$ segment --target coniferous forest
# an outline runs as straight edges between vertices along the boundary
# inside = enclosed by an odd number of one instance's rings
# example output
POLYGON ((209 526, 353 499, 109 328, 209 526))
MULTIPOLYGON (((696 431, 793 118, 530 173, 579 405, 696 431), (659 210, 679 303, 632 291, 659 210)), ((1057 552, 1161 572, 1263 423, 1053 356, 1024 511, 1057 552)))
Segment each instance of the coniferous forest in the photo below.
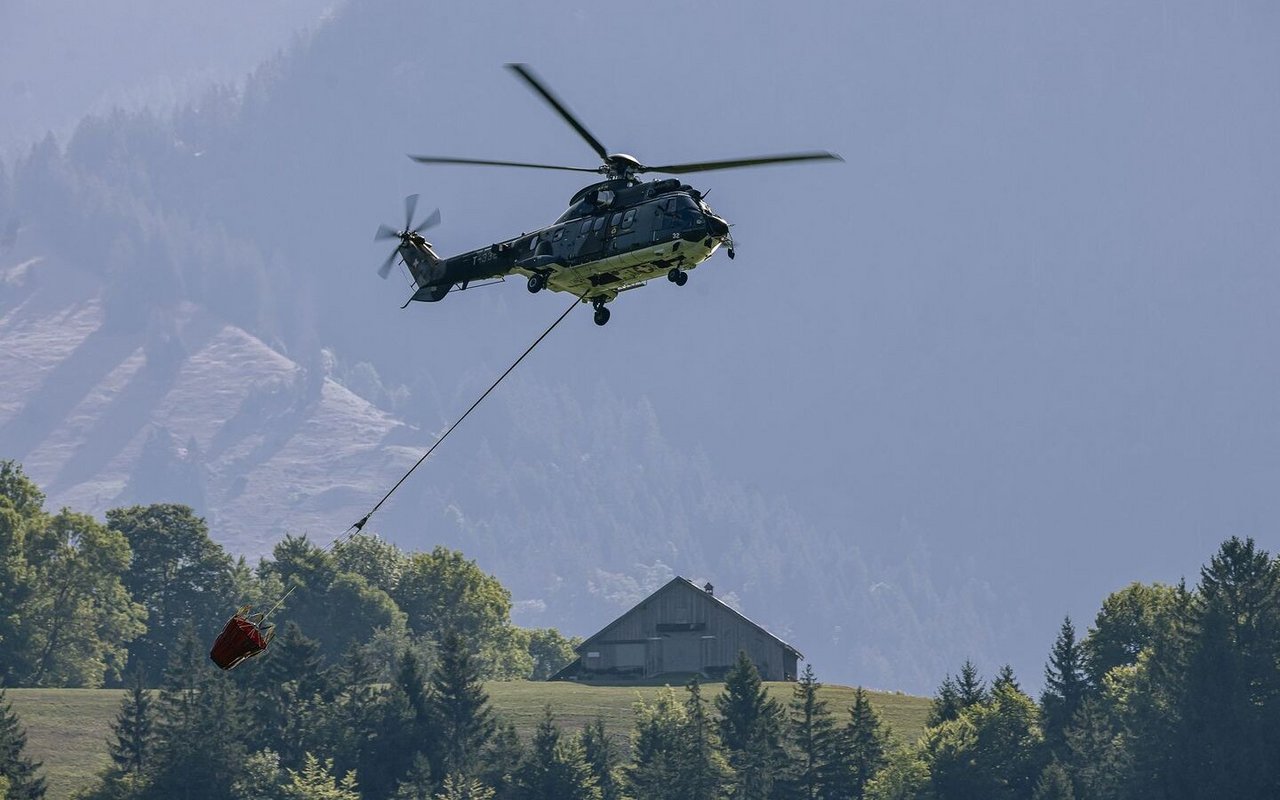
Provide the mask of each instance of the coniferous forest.
MULTIPOLYGON (((191 510, 178 504, 112 509, 104 522, 68 509, 48 513, 41 492, 12 461, 0 468, 0 674, 8 687, 124 687, 109 746, 111 763, 82 800, 254 800, 561 799, 779 800, 1049 798, 1269 798, 1280 791, 1280 562, 1248 539, 1228 538, 1208 560, 1194 585, 1132 584, 1106 597, 1087 630, 1064 618, 1047 658, 1039 697, 1032 696, 1008 666, 987 677, 968 661, 937 685, 924 735, 908 742, 887 728, 861 688, 847 708, 831 708, 810 665, 784 704, 768 696, 751 661, 742 655, 712 700, 697 680, 636 703, 631 736, 622 742, 599 720, 580 730, 562 729, 551 706, 529 737, 522 738, 488 701, 484 680, 544 678, 572 657, 572 642, 553 630, 526 631, 510 624, 510 594, 457 552, 406 553, 374 537, 359 537, 331 552, 302 537, 287 537, 255 568, 224 553, 191 510), (287 588, 295 587, 272 648, 248 669, 220 673, 204 655, 232 596, 263 606, 287 588)), ((39 766, 27 752, 24 725, 0 691, 0 799, 39 800, 46 792, 39 766)))

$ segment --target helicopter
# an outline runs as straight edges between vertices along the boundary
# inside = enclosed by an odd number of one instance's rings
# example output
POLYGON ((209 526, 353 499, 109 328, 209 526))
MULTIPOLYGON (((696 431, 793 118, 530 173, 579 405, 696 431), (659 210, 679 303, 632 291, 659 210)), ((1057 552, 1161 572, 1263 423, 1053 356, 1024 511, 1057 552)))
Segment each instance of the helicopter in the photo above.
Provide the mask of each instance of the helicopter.
POLYGON ((447 258, 441 258, 421 234, 441 221, 439 209, 414 226, 418 195, 405 198, 405 226, 399 230, 383 224, 374 239, 399 241, 377 272, 386 279, 398 255, 409 270, 415 291, 402 308, 415 301, 437 302, 455 288, 465 290, 471 284, 516 274, 526 278, 528 291, 535 294, 545 289, 570 293, 593 305, 595 324, 604 326, 610 319, 609 304, 623 291, 641 287, 662 275, 679 287, 688 281, 688 273, 724 247, 730 260, 736 255, 729 222, 710 208, 704 193, 674 177, 642 182, 637 176, 648 173, 674 175, 782 163, 844 160, 832 152, 816 151, 650 166, 625 153, 610 153, 526 64, 506 65, 536 93, 589 145, 603 163, 592 168, 497 160, 409 155, 416 163, 512 167, 597 173, 604 178, 577 191, 570 200, 566 211, 551 225, 447 258))

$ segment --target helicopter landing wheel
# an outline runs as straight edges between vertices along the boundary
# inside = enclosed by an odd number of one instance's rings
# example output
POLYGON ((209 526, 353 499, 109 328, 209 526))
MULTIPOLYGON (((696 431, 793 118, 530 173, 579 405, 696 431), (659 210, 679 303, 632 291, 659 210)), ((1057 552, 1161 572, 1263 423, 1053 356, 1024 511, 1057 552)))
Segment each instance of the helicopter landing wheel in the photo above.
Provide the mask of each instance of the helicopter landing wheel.
POLYGON ((688 274, 678 268, 672 268, 668 273, 667 277, 669 281, 674 283, 679 286, 684 286, 688 279, 688 274))
POLYGON ((547 277, 539 273, 535 273, 528 278, 527 286, 530 293, 539 293, 546 285, 547 277))
POLYGON ((601 326, 605 325, 609 321, 611 314, 608 308, 600 304, 596 309, 594 313, 594 321, 596 325, 601 326))

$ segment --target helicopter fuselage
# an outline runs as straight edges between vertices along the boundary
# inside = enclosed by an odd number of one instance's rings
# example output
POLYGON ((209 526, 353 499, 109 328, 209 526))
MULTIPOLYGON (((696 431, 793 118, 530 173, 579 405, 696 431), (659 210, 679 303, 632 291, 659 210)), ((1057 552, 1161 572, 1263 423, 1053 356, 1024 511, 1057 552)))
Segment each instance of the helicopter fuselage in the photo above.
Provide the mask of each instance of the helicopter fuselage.
POLYGON ((528 278, 530 292, 545 288, 579 295, 599 308, 622 292, 662 275, 682 286, 686 273, 708 259, 724 244, 733 252, 728 223, 707 206, 699 192, 675 178, 644 183, 626 180, 609 180, 587 186, 574 195, 567 210, 553 225, 441 260, 420 237, 403 242, 400 252, 410 270, 417 289, 412 299, 431 302, 442 299, 453 286, 463 290, 471 283, 517 273, 528 278))

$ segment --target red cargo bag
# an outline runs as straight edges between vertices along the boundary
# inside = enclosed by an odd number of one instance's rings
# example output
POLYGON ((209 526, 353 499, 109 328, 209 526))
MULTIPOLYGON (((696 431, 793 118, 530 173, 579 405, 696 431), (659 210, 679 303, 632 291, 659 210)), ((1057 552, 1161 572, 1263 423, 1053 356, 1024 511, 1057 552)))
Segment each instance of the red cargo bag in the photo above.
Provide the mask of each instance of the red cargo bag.
POLYGON ((230 670, 244 661, 265 651, 274 636, 274 625, 264 624, 264 614, 249 615, 250 606, 244 606, 230 618, 215 641, 209 655, 212 661, 223 670, 230 670))

